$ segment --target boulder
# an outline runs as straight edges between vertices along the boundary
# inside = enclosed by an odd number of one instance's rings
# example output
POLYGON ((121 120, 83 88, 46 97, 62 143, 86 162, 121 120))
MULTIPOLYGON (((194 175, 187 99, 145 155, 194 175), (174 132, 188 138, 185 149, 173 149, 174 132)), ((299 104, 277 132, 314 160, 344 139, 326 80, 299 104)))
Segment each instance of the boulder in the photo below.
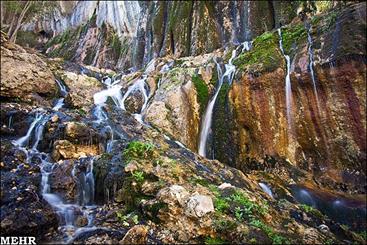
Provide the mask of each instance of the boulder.
POLYGON ((211 197, 197 194, 192 196, 187 200, 185 214, 192 217, 196 217, 200 218, 206 214, 214 211, 214 206, 211 197))
POLYGON ((35 101, 34 95, 49 98, 55 96, 57 93, 57 86, 55 82, 55 78, 48 66, 38 55, 29 53, 18 45, 8 42, 1 42, 1 83, 0 96, 12 99, 19 99, 25 101, 30 100, 35 101))
POLYGON ((145 244, 147 243, 148 227, 143 225, 135 225, 130 229, 119 243, 120 244, 145 244))
POLYGON ((69 92, 66 98, 65 102, 73 108, 83 109, 84 111, 88 111, 89 107, 94 104, 93 95, 104 88, 102 85, 96 78, 87 76, 88 75, 72 73, 74 72, 65 71, 61 76, 61 78, 69 89, 69 92))

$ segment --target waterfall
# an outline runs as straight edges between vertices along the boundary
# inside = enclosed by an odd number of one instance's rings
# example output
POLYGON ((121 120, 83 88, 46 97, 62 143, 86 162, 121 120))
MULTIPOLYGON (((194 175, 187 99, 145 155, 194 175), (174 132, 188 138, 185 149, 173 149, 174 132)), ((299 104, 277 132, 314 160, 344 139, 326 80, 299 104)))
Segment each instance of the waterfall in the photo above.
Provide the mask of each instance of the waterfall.
POLYGON ((37 147, 39 143, 42 139, 44 127, 47 122, 49 119, 49 117, 48 116, 44 116, 40 123, 38 125, 35 131, 35 141, 32 147, 32 150, 37 150, 37 147))
MULTIPOLYGON (((55 80, 60 90, 61 95, 65 98, 68 93, 66 86, 62 83, 62 81, 55 79, 57 80, 55 80)), ((59 98, 61 99, 58 99, 55 105, 52 109, 55 111, 57 111, 64 106, 64 101, 65 99, 63 98, 59 98)))
POLYGON ((109 96, 111 98, 117 107, 123 108, 121 91, 120 91, 122 87, 121 85, 114 85, 104 90, 94 94, 93 99, 94 97, 94 104, 98 106, 104 106, 109 96))
POLYGON ((56 79, 56 82, 60 90, 61 95, 64 97, 66 96, 68 92, 67 93, 67 89, 65 85, 60 80, 56 79))
POLYGON ((285 80, 286 101, 286 110, 287 114, 288 128, 290 132, 292 129, 292 119, 291 115, 292 107, 292 91, 291 86, 290 75, 291 63, 289 55, 286 55, 283 48, 283 43, 281 31, 281 28, 278 29, 279 39, 279 46, 282 54, 285 58, 287 66, 287 72, 285 80))
POLYGON ((264 183, 261 183, 260 181, 259 185, 265 193, 269 195, 273 200, 274 198, 272 192, 269 186, 264 183))
POLYGON ((31 124, 25 136, 24 136, 13 142, 14 144, 19 146, 22 147, 26 146, 27 143, 29 143, 29 140, 34 128, 35 128, 38 123, 39 122, 43 119, 44 115, 43 113, 37 113, 35 118, 34 120, 31 124))
POLYGON ((232 55, 229 60, 228 64, 225 64, 225 72, 222 76, 222 71, 220 66, 214 58, 214 62, 217 64, 218 77, 219 79, 216 91, 213 97, 210 101, 207 107, 202 121, 200 137, 198 149, 199 149, 198 152, 201 156, 206 157, 206 147, 210 130, 211 129, 213 109, 218 95, 222 86, 223 82, 226 77, 228 84, 231 84, 234 77, 235 71, 235 66, 233 65, 233 61, 236 56, 237 52, 237 48, 232 51, 232 55))
POLYGON ((307 37, 308 43, 309 63, 309 67, 311 76, 312 79, 314 92, 316 100, 318 110, 320 109, 319 105, 319 101, 317 89, 315 76, 313 66, 314 68, 314 60, 313 51, 312 47, 313 43, 310 30, 311 30, 311 24, 309 24, 307 30, 308 39, 307 37))
POLYGON ((136 120, 140 123, 146 125, 143 120, 143 112, 145 109, 147 105, 148 101, 148 92, 145 87, 145 82, 147 78, 146 74, 141 77, 143 78, 138 79, 134 84, 130 86, 124 95, 122 99, 121 105, 123 110, 126 110, 125 105, 124 106, 125 101, 131 93, 138 90, 139 91, 142 93, 144 100, 144 102, 140 111, 140 113, 134 113, 133 115, 136 120))
POLYGON ((57 111, 64 106, 64 98, 59 98, 61 99, 58 99, 55 105, 52 109, 55 111, 57 111))

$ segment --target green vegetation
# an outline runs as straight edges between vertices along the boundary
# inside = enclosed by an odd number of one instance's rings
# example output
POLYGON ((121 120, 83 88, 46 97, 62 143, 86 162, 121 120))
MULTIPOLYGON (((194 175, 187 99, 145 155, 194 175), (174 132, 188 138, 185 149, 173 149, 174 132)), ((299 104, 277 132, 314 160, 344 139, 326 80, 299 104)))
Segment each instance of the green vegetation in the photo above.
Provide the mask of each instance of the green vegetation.
POLYGON ((250 225, 260 229, 266 233, 269 238, 270 239, 272 240, 272 244, 290 244, 288 240, 284 237, 280 235, 275 233, 271 227, 263 223, 262 221, 258 220, 252 220, 250 223, 250 225))
POLYGON ((239 191, 235 191, 234 193, 227 197, 223 197, 217 194, 214 200, 214 204, 215 210, 219 213, 226 213, 234 215, 238 221, 242 221, 246 218, 251 218, 257 216, 262 216, 266 214, 268 210, 268 207, 266 203, 259 205, 251 200, 243 193, 239 191))
POLYGON ((122 210, 116 212, 116 216, 120 223, 122 223, 123 226, 137 225, 139 222, 139 216, 135 212, 131 212, 131 213, 125 215, 125 214, 122 210))
POLYGON ((311 214, 317 217, 322 218, 323 216, 323 214, 318 210, 312 207, 305 204, 301 204, 300 207, 302 210, 309 214, 311 214))
POLYGON ((306 41, 307 37, 307 31, 304 26, 304 24, 300 24, 293 26, 291 25, 285 28, 282 28, 283 47, 286 54, 292 54, 302 41, 306 41))
POLYGON ((259 36, 254 40, 252 49, 250 51, 242 53, 238 58, 234 60, 234 65, 240 69, 249 72, 263 72, 265 71, 270 72, 276 69, 282 62, 282 58, 279 52, 278 47, 278 42, 279 38, 276 32, 266 32, 259 36))
POLYGON ((150 143, 146 143, 139 141, 133 141, 128 144, 126 149, 123 152, 123 156, 127 159, 125 160, 130 161, 133 159, 148 159, 152 158, 154 150, 154 145, 150 143))
POLYGON ((132 173, 132 175, 137 183, 141 184, 143 183, 145 178, 144 177, 144 172, 140 171, 136 171, 132 173))
POLYGON ((205 244, 224 244, 228 243, 224 240, 223 240, 220 238, 214 237, 216 238, 208 237, 205 239, 205 244))
POLYGON ((367 231, 364 231, 357 234, 360 235, 363 239, 367 241, 367 231))
POLYGON ((21 45, 24 46, 35 47, 38 43, 38 39, 37 35, 33 32, 29 31, 18 31, 17 36, 16 42, 21 45))
POLYGON ((200 75, 196 75, 192 76, 192 81, 194 84, 196 89, 197 95, 197 101, 199 102, 200 108, 200 114, 203 114, 204 111, 209 99, 209 95, 208 88, 205 82, 201 77, 200 75))

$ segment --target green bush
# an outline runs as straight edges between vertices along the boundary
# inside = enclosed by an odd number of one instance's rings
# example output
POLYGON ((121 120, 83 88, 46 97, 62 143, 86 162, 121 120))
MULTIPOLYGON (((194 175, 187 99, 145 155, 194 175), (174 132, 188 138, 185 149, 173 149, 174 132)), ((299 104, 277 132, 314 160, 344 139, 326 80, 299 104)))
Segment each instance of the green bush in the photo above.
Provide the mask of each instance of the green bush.
POLYGON ((133 141, 129 143, 126 148, 123 152, 123 156, 129 161, 133 159, 148 159, 152 158, 154 150, 154 145, 150 143, 146 143, 138 141, 133 141))

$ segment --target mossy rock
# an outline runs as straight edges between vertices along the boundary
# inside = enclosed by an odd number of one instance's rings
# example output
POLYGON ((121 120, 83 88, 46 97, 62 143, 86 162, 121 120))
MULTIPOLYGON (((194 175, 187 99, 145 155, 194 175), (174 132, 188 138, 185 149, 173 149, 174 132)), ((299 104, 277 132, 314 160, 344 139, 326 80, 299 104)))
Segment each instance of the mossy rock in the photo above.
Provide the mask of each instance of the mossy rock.
POLYGON ((302 43, 306 43, 307 41, 307 31, 304 25, 305 24, 300 24, 293 26, 289 26, 285 28, 282 28, 282 32, 283 46, 285 53, 289 55, 294 56, 294 54, 300 46, 302 43))
POLYGON ((282 55, 279 49, 279 37, 277 31, 267 32, 257 37, 253 42, 252 48, 251 50, 240 55, 234 60, 234 64, 238 69, 240 71, 245 71, 251 73, 256 73, 271 72, 278 68, 280 64, 284 63, 282 55))
POLYGON ((197 94, 197 100, 200 106, 200 114, 202 115, 205 109, 209 99, 209 93, 208 88, 205 82, 200 75, 195 75, 193 76, 192 77, 192 81, 194 84, 197 94))

